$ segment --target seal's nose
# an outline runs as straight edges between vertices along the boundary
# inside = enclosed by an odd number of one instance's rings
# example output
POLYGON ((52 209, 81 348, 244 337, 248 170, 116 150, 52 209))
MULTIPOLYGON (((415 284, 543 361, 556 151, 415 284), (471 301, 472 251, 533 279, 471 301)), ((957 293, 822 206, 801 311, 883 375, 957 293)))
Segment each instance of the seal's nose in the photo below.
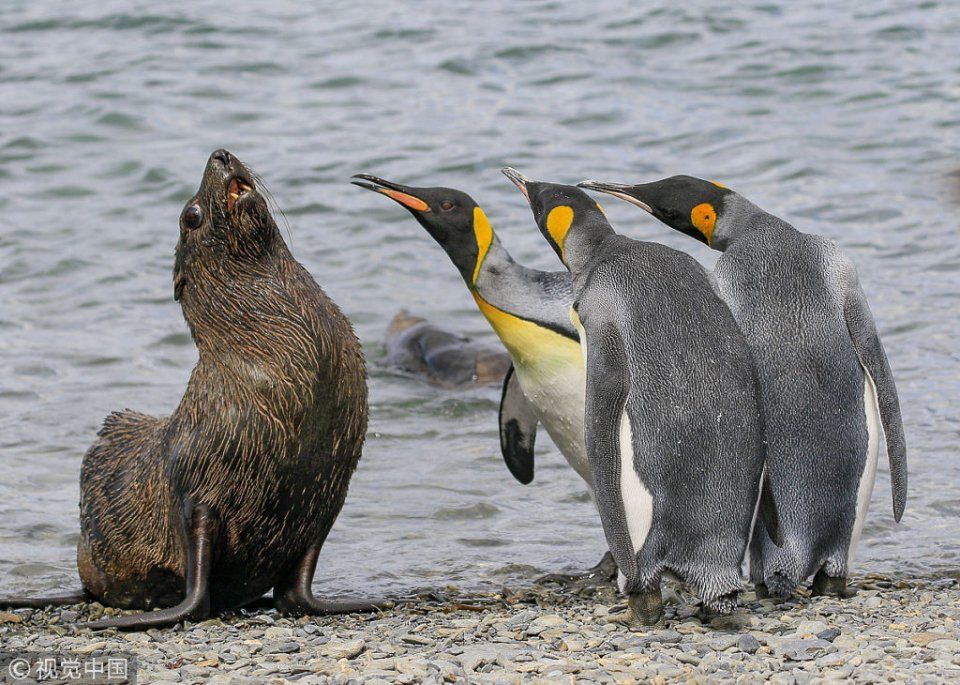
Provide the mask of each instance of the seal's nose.
POLYGON ((225 167, 229 167, 233 161, 233 157, 227 150, 223 149, 218 149, 211 154, 211 159, 219 162, 225 167))

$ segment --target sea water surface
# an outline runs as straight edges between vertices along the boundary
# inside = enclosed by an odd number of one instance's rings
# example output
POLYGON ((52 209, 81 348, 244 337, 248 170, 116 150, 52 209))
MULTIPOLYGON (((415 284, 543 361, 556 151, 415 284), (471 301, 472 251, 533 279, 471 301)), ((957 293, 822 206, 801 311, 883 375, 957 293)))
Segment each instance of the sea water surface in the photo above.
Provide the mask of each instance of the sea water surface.
MULTIPOLYGON (((510 163, 531 177, 572 183, 586 177, 639 182, 682 172, 719 180, 802 229, 834 238, 857 264, 897 379, 909 447, 910 495, 903 523, 893 522, 886 465, 882 463, 857 564, 860 571, 945 575, 960 570, 958 306, 960 302, 959 206, 951 192, 960 121, 960 7, 946 1, 856 3, 596 2, 250 3, 62 2, 6 0, 0 9, 0 592, 76 588, 78 471, 105 414, 126 407, 164 415, 176 407, 197 354, 173 294, 171 272, 181 206, 193 194, 210 151, 225 146, 260 172, 274 195, 291 249, 354 321, 370 364, 371 422, 366 448, 343 512, 324 548, 315 580, 317 592, 380 594, 451 584, 471 588, 530 582, 540 573, 593 565, 606 547, 585 488, 544 434, 539 441, 536 480, 526 487, 511 479, 499 456, 496 422, 499 388, 442 390, 383 368, 383 332, 401 307, 479 339, 496 342, 449 260, 404 209, 347 183, 352 173, 367 172, 416 185, 450 185, 473 193, 518 261, 549 270, 560 266, 537 232, 523 199, 497 169, 510 163)), ((610 197, 602 201, 620 232, 687 250, 710 268, 717 255, 610 197)))

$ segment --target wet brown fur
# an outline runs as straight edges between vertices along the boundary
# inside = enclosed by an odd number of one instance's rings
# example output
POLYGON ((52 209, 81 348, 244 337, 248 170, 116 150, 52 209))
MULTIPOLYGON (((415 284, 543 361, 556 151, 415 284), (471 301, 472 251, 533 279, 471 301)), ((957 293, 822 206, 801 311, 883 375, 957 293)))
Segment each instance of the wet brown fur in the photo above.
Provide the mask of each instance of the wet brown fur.
POLYGON ((228 213, 225 193, 230 177, 255 178, 233 157, 229 166, 216 162, 216 152, 209 162, 198 194, 187 204, 202 209, 205 221, 195 230, 182 223, 176 258, 175 291, 200 355, 184 396, 171 416, 158 418, 127 410, 109 415, 81 468, 81 532, 77 563, 84 589, 105 604, 129 609, 173 605, 184 599, 188 564, 188 523, 194 509, 205 504, 218 522, 210 582, 210 608, 214 611, 243 605, 289 579, 310 547, 321 545, 344 503, 350 478, 360 457, 367 423, 366 371, 360 346, 347 318, 289 252, 258 188, 246 194, 228 213))

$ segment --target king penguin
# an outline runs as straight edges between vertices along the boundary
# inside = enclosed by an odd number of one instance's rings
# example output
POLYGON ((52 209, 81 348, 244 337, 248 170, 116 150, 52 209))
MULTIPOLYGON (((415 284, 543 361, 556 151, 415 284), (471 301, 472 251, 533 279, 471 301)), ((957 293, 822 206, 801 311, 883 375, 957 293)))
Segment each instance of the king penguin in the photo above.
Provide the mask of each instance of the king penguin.
POLYGON ((905 438, 894 379, 855 267, 832 240, 802 232, 722 185, 686 175, 634 186, 585 180, 580 186, 615 195, 644 209, 669 226, 723 252, 714 271, 723 298, 728 303, 753 352, 761 384, 771 486, 779 508, 786 543, 781 549, 757 534, 751 548, 751 577, 761 595, 787 596, 813 574, 813 593, 848 596, 847 577, 868 509, 877 468, 882 424, 889 458, 895 520, 899 521, 906 504, 907 478, 905 438))
MULTIPOLYGON (((573 276, 574 303, 570 315, 579 333, 586 366, 585 441, 604 531, 620 572, 620 590, 627 595, 629 609, 622 621, 632 626, 657 624, 663 615, 660 581, 666 573, 678 577, 703 600, 705 609, 725 613, 733 610, 743 585, 742 568, 760 494, 765 455, 758 389, 750 351, 727 306, 715 292, 704 269, 692 257, 659 244, 633 240, 616 234, 597 204, 577 187, 530 181, 514 169, 503 170, 529 200, 538 228, 573 276)), ((776 507, 768 500, 771 519, 776 517, 776 507)))
MULTIPOLYGON (((592 477, 583 442, 583 417, 585 376, 578 336, 567 314, 573 301, 571 278, 566 271, 548 272, 527 268, 514 261, 493 230, 485 214, 475 200, 462 191, 440 187, 426 188, 410 187, 365 174, 354 175, 353 184, 385 195, 409 210, 447 254, 460 273, 478 307, 505 346, 513 362, 504 380, 499 416, 501 451, 510 473, 524 485, 534 478, 534 447, 538 423, 543 425, 549 436, 592 493, 592 477)), ((546 575, 540 582, 609 582, 617 576, 612 555, 608 551, 596 566, 583 573, 546 575)))

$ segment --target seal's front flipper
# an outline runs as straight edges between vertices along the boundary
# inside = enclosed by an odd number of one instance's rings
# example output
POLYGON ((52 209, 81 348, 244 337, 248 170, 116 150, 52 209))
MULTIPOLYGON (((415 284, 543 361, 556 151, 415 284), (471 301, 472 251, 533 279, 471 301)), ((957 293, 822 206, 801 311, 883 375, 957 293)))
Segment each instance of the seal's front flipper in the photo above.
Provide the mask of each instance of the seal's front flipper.
POLYGON ((513 366, 511 365, 504 380, 499 416, 501 450, 503 458, 511 474, 522 484, 529 484, 534 478, 534 449, 538 420, 533 406, 524 394, 513 366))
POLYGON ((50 596, 33 598, 20 598, 16 597, 4 598, 0 598, 0 607, 17 609, 18 608, 42 608, 54 606, 65 606, 85 603, 93 600, 93 597, 85 591, 81 590, 76 592, 50 596))
POLYGON ((905 506, 907 491, 907 470, 905 438, 897 391, 891 370, 871 312, 852 266, 847 269, 846 295, 844 305, 844 315, 851 341, 865 373, 873 386, 885 436, 889 462, 895 520, 900 522, 905 506))
POLYGON ((187 594, 183 601, 177 606, 156 611, 101 620, 85 624, 81 626, 96 630, 115 628, 123 630, 144 630, 152 628, 170 627, 186 619, 199 620, 208 616, 210 608, 209 583, 213 554, 219 527, 216 518, 206 506, 200 505, 195 508, 191 518, 191 528, 189 532, 187 594))
POLYGON ((607 551, 595 566, 583 572, 567 574, 561 573, 552 573, 539 578, 536 582, 540 584, 552 583, 561 585, 592 586, 600 586, 614 583, 617 576, 617 567, 611 552, 607 551))
POLYGON ((777 547, 782 548, 784 543, 784 537, 780 521, 777 507, 769 480, 768 474, 764 473, 762 480, 759 506, 760 510, 759 514, 763 521, 767 532, 771 539, 777 547))
POLYGON ((275 607, 282 613, 296 615, 324 615, 350 613, 366 613, 394 607, 395 603, 388 600, 320 600, 312 594, 312 583, 322 542, 309 549, 298 565, 284 582, 275 586, 273 594, 275 607))

